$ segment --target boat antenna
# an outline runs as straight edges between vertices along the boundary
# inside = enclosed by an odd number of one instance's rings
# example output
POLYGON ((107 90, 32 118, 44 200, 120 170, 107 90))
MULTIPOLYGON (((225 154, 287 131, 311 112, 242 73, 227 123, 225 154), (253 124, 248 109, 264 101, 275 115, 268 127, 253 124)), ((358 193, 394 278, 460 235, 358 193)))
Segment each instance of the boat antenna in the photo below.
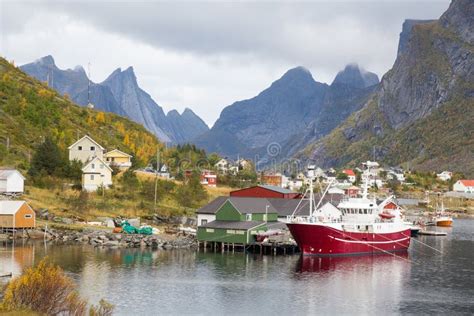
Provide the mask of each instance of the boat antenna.
POLYGON ((363 190, 362 197, 363 199, 367 199, 368 193, 368 180, 370 171, 370 167, 368 163, 366 172, 363 173, 364 179, 363 186, 363 190))

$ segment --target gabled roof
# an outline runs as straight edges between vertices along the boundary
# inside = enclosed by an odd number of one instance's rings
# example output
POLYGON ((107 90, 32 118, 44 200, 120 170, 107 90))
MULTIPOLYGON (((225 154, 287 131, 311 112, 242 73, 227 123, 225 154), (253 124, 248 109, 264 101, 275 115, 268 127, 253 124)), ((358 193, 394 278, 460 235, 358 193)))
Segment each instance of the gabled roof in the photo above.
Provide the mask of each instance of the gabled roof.
POLYGON ((104 148, 98 143, 89 136, 87 135, 86 135, 68 147, 68 149, 70 149, 80 142, 85 139, 88 139, 95 144, 101 149, 104 150, 104 148))
POLYGON ((474 186, 474 180, 458 180, 465 186, 474 186))
POLYGON ((229 197, 228 199, 233 206, 242 214, 247 214, 254 213, 256 214, 261 213, 265 213, 268 211, 268 213, 277 213, 276 209, 271 205, 267 199, 247 197, 229 197), (268 210, 266 208, 268 205, 268 210))
POLYGON ((353 170, 351 169, 346 169, 342 171, 344 172, 342 173, 344 173, 349 176, 355 176, 355 174, 353 170))
POLYGON ((115 150, 112 150, 104 154, 104 157, 106 157, 110 155, 112 153, 116 153, 121 154, 123 155, 131 158, 132 156, 124 152, 117 149, 113 149, 115 150))
POLYGON ((246 230, 254 228, 266 223, 263 221, 219 221, 215 220, 217 221, 213 221, 199 227, 209 228, 213 228, 232 229, 244 229, 246 230))
POLYGON ((23 179, 24 180, 26 179, 18 170, 14 169, 0 169, 0 180, 5 180, 10 176, 16 173, 18 173, 23 179))
POLYGON ((228 197, 226 196, 222 196, 218 197, 209 203, 199 209, 198 209, 196 213, 201 214, 215 214, 220 207, 227 201, 228 197))
MULTIPOLYGON (((230 201, 234 207, 242 213, 265 213, 266 205, 269 205, 268 213, 277 213, 279 217, 282 217, 292 215, 296 208, 295 215, 309 215, 309 201, 307 200, 302 201, 298 199, 268 198, 246 197, 234 197, 220 196, 201 208, 196 212, 199 214, 216 214, 216 213, 226 201, 230 201)), ((336 205, 341 201, 342 197, 341 195, 326 194, 320 206, 323 206, 325 203, 330 202, 334 205, 336 205)), ((315 201, 318 202, 320 198, 320 194, 315 194, 315 201)))
POLYGON ((110 170, 112 173, 113 169, 110 166, 101 159, 97 157, 95 157, 87 163, 82 169, 83 172, 85 172, 85 171, 89 165, 96 161, 98 161, 104 164, 106 168, 110 170))
POLYGON ((0 200, 0 215, 12 215, 16 214, 16 213, 24 203, 27 203, 24 201, 11 201, 7 200, 7 201, 0 200))
POLYGON ((293 191, 288 189, 276 186, 268 185, 258 185, 258 186, 266 189, 269 190, 275 191, 284 194, 286 194, 297 193, 293 191))

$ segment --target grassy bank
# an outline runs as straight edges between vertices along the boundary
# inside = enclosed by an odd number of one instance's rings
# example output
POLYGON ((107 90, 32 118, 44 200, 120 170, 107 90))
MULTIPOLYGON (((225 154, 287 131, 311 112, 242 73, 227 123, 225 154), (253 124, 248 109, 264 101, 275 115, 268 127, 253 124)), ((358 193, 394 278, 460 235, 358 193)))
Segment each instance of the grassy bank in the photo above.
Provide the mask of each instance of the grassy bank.
MULTIPOLYGON (((160 187, 158 201, 156 208, 154 202, 154 181, 150 176, 138 174, 138 183, 136 188, 132 189, 120 180, 120 176, 115 179, 113 188, 100 192, 87 193, 75 190, 64 184, 53 188, 40 188, 29 185, 26 188, 24 198, 36 210, 46 209, 51 213, 60 217, 74 218, 86 221, 92 221, 99 217, 142 217, 157 214, 164 217, 187 215, 194 215, 196 209, 206 204, 217 196, 228 195, 231 190, 229 187, 219 187, 215 188, 205 187, 206 197, 202 200, 196 202, 192 207, 182 206, 177 199, 178 189, 183 184, 178 181, 168 181, 173 183, 169 192, 160 187)), ((163 186, 168 187, 168 183, 163 186)))

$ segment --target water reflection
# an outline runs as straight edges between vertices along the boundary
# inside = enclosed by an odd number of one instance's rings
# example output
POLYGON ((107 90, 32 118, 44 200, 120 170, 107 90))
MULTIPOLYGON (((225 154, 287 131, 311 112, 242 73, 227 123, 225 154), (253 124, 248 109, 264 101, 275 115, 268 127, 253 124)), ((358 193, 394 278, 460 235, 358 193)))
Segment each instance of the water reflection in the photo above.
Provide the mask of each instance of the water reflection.
POLYGON ((318 272, 336 270, 352 270, 361 266, 371 266, 371 267, 392 265, 399 266, 400 263, 405 264, 409 263, 408 256, 408 251, 395 254, 383 254, 360 256, 351 256, 343 257, 345 256, 329 257, 305 256, 301 256, 298 262, 295 270, 300 273, 307 272, 318 272))
POLYGON ((194 314, 349 314, 447 313, 451 312, 470 313, 474 310, 474 229, 474 221, 456 220, 447 237, 422 236, 412 243, 409 253, 396 253, 397 257, 390 255, 338 257, 263 256, 239 253, 207 253, 183 250, 165 251, 142 249, 103 249, 82 245, 59 245, 25 242, 0 244, 0 271, 12 272, 17 275, 26 267, 33 265, 46 256, 59 265, 77 282, 81 295, 94 303, 103 297, 116 305, 116 313, 120 315, 194 314), (422 242, 439 249, 442 253, 427 248, 422 242))

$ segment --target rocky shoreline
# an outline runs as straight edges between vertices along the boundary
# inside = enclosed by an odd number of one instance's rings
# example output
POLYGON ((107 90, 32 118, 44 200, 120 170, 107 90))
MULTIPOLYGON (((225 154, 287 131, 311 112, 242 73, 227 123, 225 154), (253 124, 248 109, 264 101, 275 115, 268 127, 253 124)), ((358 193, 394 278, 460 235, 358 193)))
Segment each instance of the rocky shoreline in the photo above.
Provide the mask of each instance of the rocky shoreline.
MULTIPOLYGON (((39 229, 36 230, 30 231, 25 235, 17 235, 16 238, 44 239, 50 242, 58 243, 71 244, 77 243, 84 244, 88 244, 95 247, 124 248, 143 248, 162 249, 166 250, 173 249, 186 249, 197 248, 196 237, 190 234, 160 235, 144 235, 134 234, 112 233, 108 231, 97 230, 83 231, 49 229, 46 231, 39 229)), ((9 239, 13 237, 10 234, 9 239)))

